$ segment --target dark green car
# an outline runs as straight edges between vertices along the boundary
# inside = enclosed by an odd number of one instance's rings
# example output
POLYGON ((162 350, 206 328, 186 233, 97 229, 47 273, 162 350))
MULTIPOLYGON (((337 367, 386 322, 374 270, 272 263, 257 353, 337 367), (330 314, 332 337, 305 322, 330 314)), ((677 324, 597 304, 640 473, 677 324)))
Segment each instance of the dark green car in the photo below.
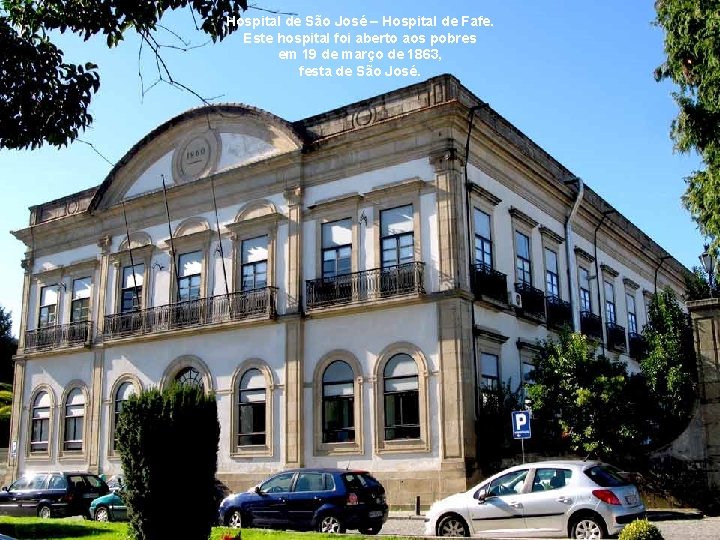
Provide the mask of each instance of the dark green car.
POLYGON ((108 494, 97 498, 92 501, 89 508, 90 515, 93 520, 106 522, 111 521, 123 521, 127 520, 127 506, 118 492, 112 492, 108 494))

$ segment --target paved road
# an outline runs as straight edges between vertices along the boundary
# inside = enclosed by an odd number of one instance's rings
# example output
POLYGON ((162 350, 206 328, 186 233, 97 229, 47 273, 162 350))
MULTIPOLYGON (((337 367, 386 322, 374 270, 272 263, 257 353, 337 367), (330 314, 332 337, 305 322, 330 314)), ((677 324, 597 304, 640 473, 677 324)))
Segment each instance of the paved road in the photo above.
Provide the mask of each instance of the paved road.
MULTIPOLYGON (((720 516, 700 519, 664 520, 655 522, 661 531, 665 540, 720 540, 720 516)), ((422 535, 424 531, 424 523, 423 519, 391 518, 384 524, 381 534, 410 535, 422 535)))

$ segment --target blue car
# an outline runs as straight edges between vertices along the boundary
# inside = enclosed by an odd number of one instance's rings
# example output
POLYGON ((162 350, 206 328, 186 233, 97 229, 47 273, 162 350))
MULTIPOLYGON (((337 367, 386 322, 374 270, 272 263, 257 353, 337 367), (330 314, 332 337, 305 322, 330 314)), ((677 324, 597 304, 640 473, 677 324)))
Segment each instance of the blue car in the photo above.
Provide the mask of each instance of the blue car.
POLYGON ((121 496, 117 491, 113 492, 93 500, 90 505, 89 510, 91 519, 104 522, 115 521, 123 521, 127 520, 127 507, 121 496))
POLYGON ((277 473, 247 492, 230 495, 221 502, 219 510, 219 523, 227 526, 306 530, 315 530, 321 532, 341 533, 349 529, 357 529, 363 534, 378 534, 387 518, 388 512, 384 487, 367 472, 341 469, 298 469, 277 473))

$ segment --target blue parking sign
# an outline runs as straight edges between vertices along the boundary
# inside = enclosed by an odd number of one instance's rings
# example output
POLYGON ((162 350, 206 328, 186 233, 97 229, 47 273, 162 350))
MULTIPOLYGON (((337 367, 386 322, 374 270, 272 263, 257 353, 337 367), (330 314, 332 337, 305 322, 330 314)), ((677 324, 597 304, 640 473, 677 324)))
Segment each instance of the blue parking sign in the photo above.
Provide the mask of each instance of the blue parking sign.
POLYGON ((511 412, 513 436, 516 439, 527 439, 531 438, 531 420, 530 411, 515 411, 511 412))

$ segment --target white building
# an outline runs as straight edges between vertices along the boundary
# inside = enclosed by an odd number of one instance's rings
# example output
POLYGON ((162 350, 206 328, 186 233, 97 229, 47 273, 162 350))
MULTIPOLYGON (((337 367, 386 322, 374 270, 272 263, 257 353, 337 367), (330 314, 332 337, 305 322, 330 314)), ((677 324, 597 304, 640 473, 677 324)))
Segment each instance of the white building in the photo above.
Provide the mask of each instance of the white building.
POLYGON ((217 395, 221 426, 218 477, 237 489, 285 467, 350 465, 372 471, 388 488, 390 504, 407 504, 420 494, 425 502, 464 488, 474 470, 477 388, 503 379, 517 386, 531 367, 535 343, 566 322, 598 338, 611 354, 637 367, 629 355, 646 320, 646 300, 656 285, 682 288, 682 266, 537 145, 452 78, 446 75, 293 123, 249 106, 230 104, 193 109, 161 125, 131 148, 100 186, 31 208, 30 226, 14 233, 27 247, 20 342, 16 362, 9 476, 32 470, 90 470, 115 475, 121 467, 113 446, 116 413, 130 393, 179 379, 200 384, 217 395))

